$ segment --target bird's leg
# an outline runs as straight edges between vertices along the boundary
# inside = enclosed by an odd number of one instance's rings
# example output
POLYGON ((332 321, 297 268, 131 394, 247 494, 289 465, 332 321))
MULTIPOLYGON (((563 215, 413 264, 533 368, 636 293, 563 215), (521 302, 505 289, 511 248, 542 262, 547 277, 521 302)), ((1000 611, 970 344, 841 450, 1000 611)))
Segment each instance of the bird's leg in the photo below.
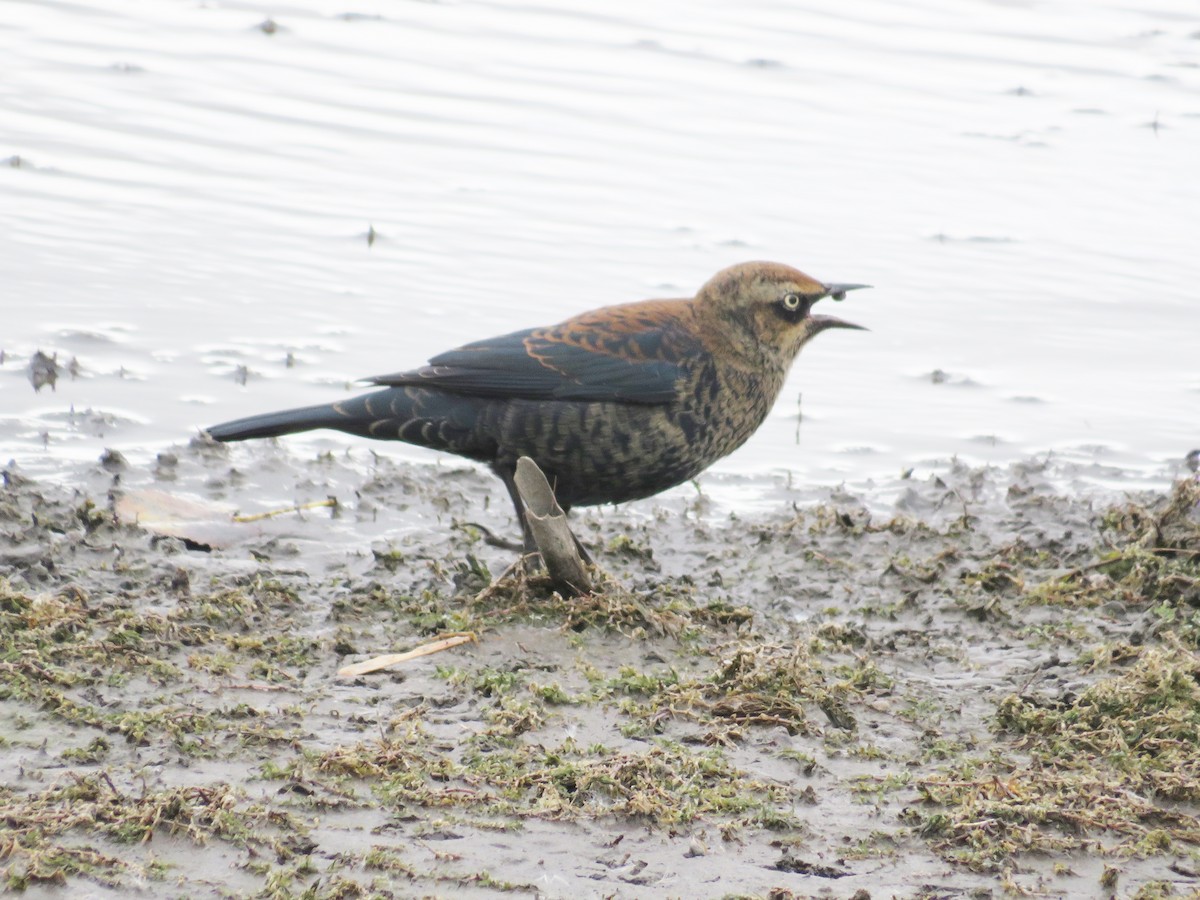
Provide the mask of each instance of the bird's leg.
MULTIPOLYGON (((571 535, 577 550, 582 560, 585 564, 594 566, 595 564, 587 549, 576 535, 571 530, 571 535)), ((563 507, 564 514, 569 513, 570 507, 563 507)))
POLYGON ((515 483, 513 470, 506 468, 496 468, 496 472, 503 482, 513 503, 516 516, 522 530, 523 551, 526 555, 540 553, 525 515, 525 507, 515 483))
POLYGON ((524 545, 520 542, 507 539, 498 535, 485 525, 478 522, 463 521, 458 523, 459 528, 473 528, 482 534, 484 543, 491 546, 513 551, 523 551, 524 545))
MULTIPOLYGON (((525 505, 521 498, 514 479, 514 471, 497 469, 497 473, 503 482, 513 503, 515 512, 522 529, 524 554, 539 554, 540 551, 535 541, 525 514, 525 505)), ((595 565, 594 561, 586 548, 572 530, 571 536, 583 562, 588 565, 595 565)), ((564 515, 570 512, 570 506, 563 506, 560 502, 564 515)))
POLYGON ((575 544, 581 558, 585 564, 594 566, 595 563, 585 545, 572 533, 575 544))

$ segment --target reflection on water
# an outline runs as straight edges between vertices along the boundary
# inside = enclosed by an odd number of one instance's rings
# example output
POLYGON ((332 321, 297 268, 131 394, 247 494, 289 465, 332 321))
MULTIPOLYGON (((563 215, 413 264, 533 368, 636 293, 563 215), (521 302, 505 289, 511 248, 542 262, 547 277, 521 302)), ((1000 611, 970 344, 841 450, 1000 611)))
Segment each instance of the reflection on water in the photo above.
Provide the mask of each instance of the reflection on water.
MULTIPOLYGON (((873 330, 824 334, 804 353, 771 419, 746 447, 720 465, 727 472, 786 470, 810 481, 859 480, 959 459, 999 463, 1046 451, 1162 477, 1200 438, 1200 312, 1191 289, 1199 280, 1200 48, 1192 3, 1153 0, 1140 9, 1067 3, 885 2, 717 4, 379 4, 344 9, 298 0, 273 14, 273 30, 255 5, 140 4, 130 0, 8 3, 0 30, 0 263, 4 284, 0 374, 0 449, 28 470, 59 473, 111 446, 144 461, 211 421, 341 396, 354 378, 409 367, 452 345, 619 301, 690 293, 718 268, 743 259, 780 259, 822 279, 874 283, 838 310, 873 330), (56 384, 33 392, 29 365, 39 349, 64 368, 56 384)), ((347 445, 341 434, 291 439, 299 449, 347 445)))

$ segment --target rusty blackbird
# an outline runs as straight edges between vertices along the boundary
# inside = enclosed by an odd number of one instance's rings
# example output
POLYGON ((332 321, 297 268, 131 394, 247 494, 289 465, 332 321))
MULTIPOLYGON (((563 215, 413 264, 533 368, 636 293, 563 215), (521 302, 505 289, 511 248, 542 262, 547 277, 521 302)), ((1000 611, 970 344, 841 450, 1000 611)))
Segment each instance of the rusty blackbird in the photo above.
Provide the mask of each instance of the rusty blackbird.
POLYGON ((248 417, 207 428, 215 441, 237 441, 326 428, 377 439, 398 440, 458 455, 487 464, 505 483, 528 541, 529 535, 513 480, 517 458, 529 455, 545 472, 563 509, 645 498, 690 479, 744 443, 765 419, 800 348, 822 330, 862 327, 810 311, 818 300, 867 285, 821 283, 793 268, 770 262, 747 262, 720 271, 690 299, 652 300, 615 305, 587 312, 550 327, 529 329, 471 343, 436 356, 424 367, 366 380, 383 389, 337 402, 248 417))

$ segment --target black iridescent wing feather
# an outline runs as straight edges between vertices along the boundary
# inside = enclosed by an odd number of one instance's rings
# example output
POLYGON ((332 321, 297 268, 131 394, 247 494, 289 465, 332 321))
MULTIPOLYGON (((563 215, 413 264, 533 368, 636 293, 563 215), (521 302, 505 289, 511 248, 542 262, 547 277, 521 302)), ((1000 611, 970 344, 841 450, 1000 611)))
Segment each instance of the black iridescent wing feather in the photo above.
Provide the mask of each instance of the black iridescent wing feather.
POLYGON ((531 329, 474 342, 434 357, 427 366, 415 370, 371 378, 370 382, 383 386, 417 386, 435 388, 458 394, 486 397, 657 404, 676 399, 686 360, 684 352, 693 343, 663 324, 672 320, 663 307, 674 304, 663 301, 628 305, 615 317, 611 308, 604 323, 593 322, 590 313, 551 328, 531 329))

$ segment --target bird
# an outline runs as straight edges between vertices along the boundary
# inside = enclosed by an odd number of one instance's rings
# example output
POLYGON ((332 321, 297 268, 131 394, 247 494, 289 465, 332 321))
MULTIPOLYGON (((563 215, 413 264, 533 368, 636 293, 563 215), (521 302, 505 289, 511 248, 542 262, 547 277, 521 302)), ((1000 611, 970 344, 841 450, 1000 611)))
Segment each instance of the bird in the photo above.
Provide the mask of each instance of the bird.
POLYGON ((863 329, 839 318, 811 312, 821 298, 844 299, 846 293, 870 285, 823 283, 785 264, 757 261, 734 265, 718 272, 689 299, 648 300, 612 305, 579 314, 553 326, 531 328, 473 342, 433 357, 422 367, 363 380, 379 389, 345 400, 241 418, 203 429, 218 443, 275 437, 322 428, 380 440, 396 440, 464 457, 488 465, 508 490, 529 551, 532 538, 514 480, 517 459, 527 455, 544 471, 562 509, 642 500, 691 479, 747 441, 768 415, 801 348, 816 335, 829 329, 863 329))

